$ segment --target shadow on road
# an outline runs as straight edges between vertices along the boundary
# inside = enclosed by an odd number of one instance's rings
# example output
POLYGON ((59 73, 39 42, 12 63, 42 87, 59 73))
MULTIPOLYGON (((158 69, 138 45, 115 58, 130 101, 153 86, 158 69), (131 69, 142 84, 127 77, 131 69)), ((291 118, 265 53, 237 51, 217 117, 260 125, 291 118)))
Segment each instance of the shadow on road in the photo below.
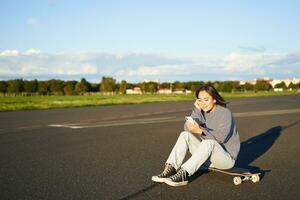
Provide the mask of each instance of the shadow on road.
POLYGON ((237 167, 245 168, 251 171, 257 172, 261 172, 262 174, 262 179, 265 173, 265 172, 269 172, 272 170, 262 170, 258 167, 252 166, 249 165, 269 150, 282 133, 282 131, 296 125, 300 123, 300 119, 299 121, 294 122, 286 126, 276 126, 270 129, 263 133, 253 137, 241 143, 241 148, 236 164, 237 167))
POLYGON ((236 162, 236 166, 238 167, 247 168, 251 171, 251 167, 248 165, 250 164, 261 156, 269 150, 281 134, 282 130, 283 130, 282 126, 277 126, 270 129, 263 133, 253 137, 241 143, 241 149, 238 157, 236 162))

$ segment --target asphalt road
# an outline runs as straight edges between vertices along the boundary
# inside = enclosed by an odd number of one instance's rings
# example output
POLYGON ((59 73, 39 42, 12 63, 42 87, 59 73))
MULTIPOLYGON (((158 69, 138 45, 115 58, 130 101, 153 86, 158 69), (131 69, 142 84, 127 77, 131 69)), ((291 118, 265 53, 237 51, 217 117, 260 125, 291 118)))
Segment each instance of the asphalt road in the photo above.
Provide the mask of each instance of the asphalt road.
POLYGON ((300 199, 300 171, 300 144, 300 94, 291 96, 265 97, 230 100, 229 107, 234 114, 242 144, 242 149, 238 161, 239 165, 262 172, 261 182, 257 183, 247 182, 238 186, 233 185, 231 176, 215 172, 206 173, 198 172, 187 186, 177 188, 151 182, 151 176, 159 173, 163 170, 164 164, 179 134, 183 128, 184 116, 189 115, 193 105, 192 101, 182 102, 94 107, 32 111, 0 112, 0 199, 174 199, 300 199))

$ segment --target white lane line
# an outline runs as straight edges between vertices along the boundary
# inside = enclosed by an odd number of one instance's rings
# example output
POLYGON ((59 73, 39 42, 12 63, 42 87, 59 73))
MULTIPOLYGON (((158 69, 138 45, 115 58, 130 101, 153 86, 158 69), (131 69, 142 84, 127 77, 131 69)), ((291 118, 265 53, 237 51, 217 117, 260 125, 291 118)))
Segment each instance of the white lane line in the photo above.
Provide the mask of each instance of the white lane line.
POLYGON ((33 125, 31 126, 25 126, 17 127, 17 129, 33 129, 43 127, 40 125, 33 125))
MULTIPOLYGON (((52 124, 48 125, 51 127, 66 128, 76 129, 87 128, 101 127, 120 126, 128 125, 145 124, 163 123, 168 122, 180 122, 180 121, 184 122, 184 116, 183 118, 173 117, 162 117, 158 118, 137 119, 127 120, 120 120, 108 121, 96 122, 88 124, 84 123, 68 123, 56 124, 52 124)), ((252 117, 261 116, 276 115, 287 114, 300 113, 300 109, 286 109, 285 110, 281 110, 259 111, 250 112, 238 113, 233 113, 234 117, 238 118, 243 117, 252 117)))
MULTIPOLYGON (((161 117, 159 118, 155 118, 139 119, 127 120, 123 120, 104 122, 99 122, 102 124, 95 124, 95 123, 88 125, 74 124, 52 124, 48 126, 52 127, 59 127, 75 129, 85 128, 100 127, 118 126, 125 125, 141 124, 145 124, 160 123, 170 121, 174 121, 175 117, 161 117)), ((182 121, 183 121, 183 119, 179 120, 182 121)))
POLYGON ((300 113, 300 109, 286 109, 284 110, 276 110, 264 111, 252 112, 236 113, 232 114, 236 117, 248 117, 261 116, 276 115, 287 114, 300 113))

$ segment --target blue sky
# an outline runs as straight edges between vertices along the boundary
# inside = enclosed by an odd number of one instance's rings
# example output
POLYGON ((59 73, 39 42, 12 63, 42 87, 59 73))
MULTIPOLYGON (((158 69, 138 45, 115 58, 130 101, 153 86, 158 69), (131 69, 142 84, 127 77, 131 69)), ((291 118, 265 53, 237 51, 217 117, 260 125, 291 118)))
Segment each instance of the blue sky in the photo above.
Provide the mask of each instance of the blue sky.
POLYGON ((27 79, 46 79, 55 78, 69 80, 84 77, 93 82, 98 82, 103 75, 112 76, 119 81, 123 79, 133 82, 144 80, 178 81, 199 80, 220 80, 253 79, 258 77, 285 78, 300 77, 300 11, 300 1, 281 1, 260 1, 256 0, 248 1, 142 1, 114 0, 106 1, 42 0, 28 1, 0 0, 0 79, 22 78, 27 79))

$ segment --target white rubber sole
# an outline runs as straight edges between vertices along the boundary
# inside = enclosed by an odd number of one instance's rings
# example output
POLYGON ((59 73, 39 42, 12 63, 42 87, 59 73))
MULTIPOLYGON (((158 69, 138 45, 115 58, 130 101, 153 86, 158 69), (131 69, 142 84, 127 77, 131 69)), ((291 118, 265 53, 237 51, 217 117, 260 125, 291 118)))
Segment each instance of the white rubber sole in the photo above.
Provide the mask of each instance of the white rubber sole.
POLYGON ((179 186, 183 186, 188 184, 188 181, 176 182, 171 181, 171 179, 166 179, 164 182, 169 185, 172 186, 176 187, 179 186))
POLYGON ((160 178, 157 176, 152 176, 152 181, 160 183, 164 183, 167 178, 160 178))

